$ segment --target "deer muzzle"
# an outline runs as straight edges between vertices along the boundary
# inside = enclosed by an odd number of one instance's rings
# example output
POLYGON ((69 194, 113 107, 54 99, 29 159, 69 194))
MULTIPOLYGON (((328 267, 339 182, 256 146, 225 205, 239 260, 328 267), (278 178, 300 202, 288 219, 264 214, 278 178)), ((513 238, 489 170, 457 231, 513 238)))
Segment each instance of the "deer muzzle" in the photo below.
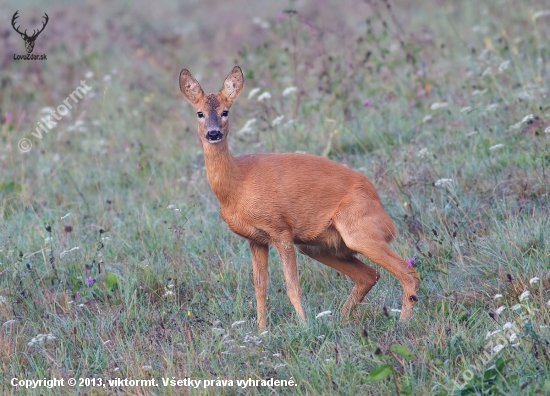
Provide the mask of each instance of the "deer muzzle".
POLYGON ((221 131, 217 130, 211 130, 209 131, 208 131, 205 137, 208 142, 214 144, 221 142, 222 138, 223 138, 223 134, 221 131))

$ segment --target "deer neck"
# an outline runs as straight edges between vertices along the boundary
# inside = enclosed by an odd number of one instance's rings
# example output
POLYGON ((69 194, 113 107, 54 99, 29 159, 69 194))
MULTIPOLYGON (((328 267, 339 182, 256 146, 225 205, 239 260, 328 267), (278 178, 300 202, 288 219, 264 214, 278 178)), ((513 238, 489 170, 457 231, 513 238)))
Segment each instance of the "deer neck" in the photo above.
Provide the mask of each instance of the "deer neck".
POLYGON ((222 207, 231 203, 232 198, 238 190, 242 179, 241 175, 241 171, 234 158, 229 151, 227 139, 225 139, 218 144, 214 145, 207 143, 203 143, 204 153, 204 157, 208 181, 211 187, 222 207))

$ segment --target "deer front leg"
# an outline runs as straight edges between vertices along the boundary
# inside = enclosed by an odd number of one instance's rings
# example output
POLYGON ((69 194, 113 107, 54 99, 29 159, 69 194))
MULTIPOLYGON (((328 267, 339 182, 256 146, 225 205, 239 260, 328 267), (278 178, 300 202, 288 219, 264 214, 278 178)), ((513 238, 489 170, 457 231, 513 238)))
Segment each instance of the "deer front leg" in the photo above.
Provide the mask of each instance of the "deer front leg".
POLYGON ((296 258, 293 243, 287 240, 283 240, 275 245, 281 259, 284 276, 286 284, 287 294, 298 315, 303 322, 307 321, 305 315, 301 302, 301 294, 297 271, 296 258))
POLYGON ((268 245, 258 244, 250 240, 249 242, 252 255, 253 273, 253 281, 255 289, 257 308, 257 321, 260 331, 266 327, 266 317, 265 313, 268 279, 268 245))

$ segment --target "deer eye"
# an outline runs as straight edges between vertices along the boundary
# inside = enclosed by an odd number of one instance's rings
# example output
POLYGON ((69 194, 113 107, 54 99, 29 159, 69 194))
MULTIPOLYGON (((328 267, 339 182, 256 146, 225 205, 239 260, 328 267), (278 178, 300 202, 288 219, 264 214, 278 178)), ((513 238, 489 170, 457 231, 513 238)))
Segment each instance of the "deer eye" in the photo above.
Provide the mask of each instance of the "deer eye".
POLYGON ((226 110, 225 109, 222 113, 222 117, 227 117, 228 115, 228 111, 226 110))
POLYGON ((201 112, 197 112, 198 119, 199 118, 203 118, 204 116, 205 115, 201 112))

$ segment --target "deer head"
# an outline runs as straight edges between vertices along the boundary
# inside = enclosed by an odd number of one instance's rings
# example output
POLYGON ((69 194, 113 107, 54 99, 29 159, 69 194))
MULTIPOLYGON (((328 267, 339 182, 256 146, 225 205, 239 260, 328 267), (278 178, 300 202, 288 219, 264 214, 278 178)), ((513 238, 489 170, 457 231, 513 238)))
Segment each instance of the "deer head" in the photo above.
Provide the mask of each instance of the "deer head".
POLYGON ((16 25, 16 20, 19 16, 17 10, 12 19, 12 26, 17 33, 19 33, 25 42, 26 51, 30 54, 34 48, 35 41, 38 36, 44 29, 48 22, 49 18, 45 12, 44 18, 45 20, 43 24, 42 28, 37 31, 33 29, 33 33, 31 36, 27 35, 27 29, 22 33, 16 25))
POLYGON ((203 143, 203 147, 228 141, 225 139, 229 131, 228 120, 229 110, 233 102, 239 95, 243 87, 244 81, 243 75, 240 67, 235 66, 224 82, 222 87, 219 92, 212 94, 205 94, 200 85, 187 69, 183 69, 180 74, 180 89, 185 98, 191 103, 197 113, 199 137, 203 143))

